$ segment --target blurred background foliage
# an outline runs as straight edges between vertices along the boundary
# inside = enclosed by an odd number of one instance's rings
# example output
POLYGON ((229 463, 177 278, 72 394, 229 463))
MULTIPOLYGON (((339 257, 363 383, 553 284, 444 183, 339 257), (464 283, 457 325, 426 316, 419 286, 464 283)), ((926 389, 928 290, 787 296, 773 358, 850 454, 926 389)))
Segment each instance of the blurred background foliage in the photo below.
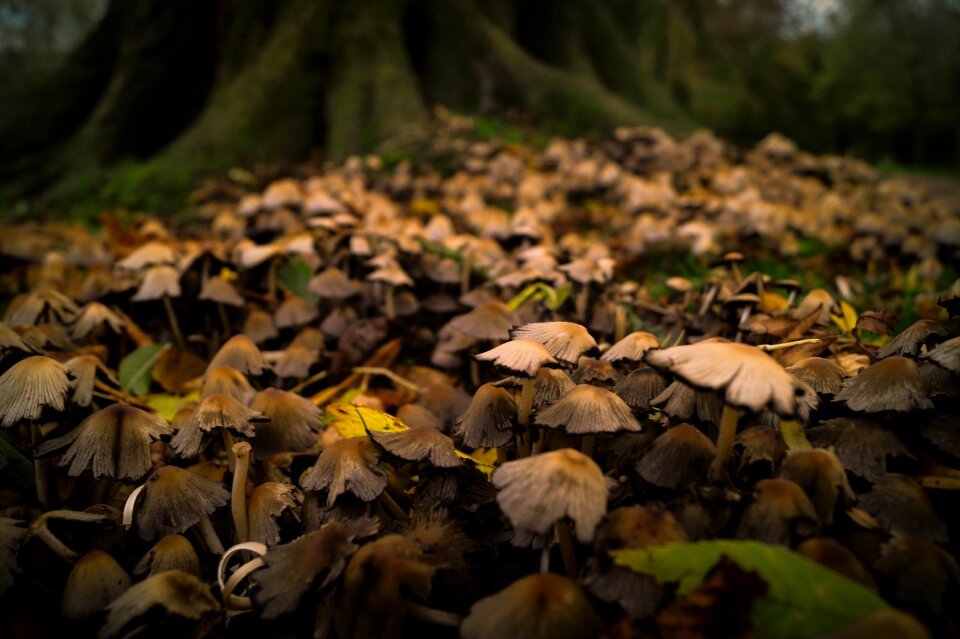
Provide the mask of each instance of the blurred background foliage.
POLYGON ((566 135, 598 135, 620 124, 656 124, 681 137, 700 126, 745 145, 776 129, 811 151, 847 153, 898 165, 960 167, 960 0, 351 0, 0 0, 0 202, 5 210, 29 200, 56 206, 86 198, 127 206, 168 205, 205 176, 256 162, 294 162, 314 158, 341 159, 351 153, 402 149, 429 135, 430 109, 438 104, 478 117, 478 132, 503 133, 502 121, 566 135))

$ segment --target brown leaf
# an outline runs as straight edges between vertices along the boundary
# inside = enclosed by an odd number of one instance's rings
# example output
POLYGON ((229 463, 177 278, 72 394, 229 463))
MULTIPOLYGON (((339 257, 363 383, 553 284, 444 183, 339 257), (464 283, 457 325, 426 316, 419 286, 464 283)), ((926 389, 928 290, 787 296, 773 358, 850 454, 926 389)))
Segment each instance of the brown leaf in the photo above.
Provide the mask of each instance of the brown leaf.
POLYGON ((896 323, 896 318, 895 314, 888 310, 883 310, 879 311, 865 311, 858 319, 855 327, 857 331, 864 330, 874 333, 884 335, 892 335, 895 329, 896 323))
POLYGON ((783 341, 791 341, 798 340, 804 337, 807 332, 815 325, 817 320, 819 317, 822 305, 818 305, 810 314, 800 319, 796 326, 788 333, 783 341))
POLYGON ((818 344, 804 344, 785 349, 772 352, 773 358, 785 367, 789 367, 798 361, 805 358, 818 356, 837 340, 832 336, 817 335, 817 337, 822 341, 818 344))
POLYGON ((171 347, 164 352, 153 367, 152 373, 153 379, 161 385, 167 392, 176 393, 186 392, 187 383, 203 374, 207 366, 206 362, 191 353, 179 350, 175 347, 171 347))
POLYGON ((767 585, 757 572, 745 570, 728 557, 723 556, 703 583, 696 589, 664 608, 655 618, 662 639, 705 639, 722 636, 730 639, 752 637, 752 624, 750 620, 750 613, 753 603, 767 592, 767 585))

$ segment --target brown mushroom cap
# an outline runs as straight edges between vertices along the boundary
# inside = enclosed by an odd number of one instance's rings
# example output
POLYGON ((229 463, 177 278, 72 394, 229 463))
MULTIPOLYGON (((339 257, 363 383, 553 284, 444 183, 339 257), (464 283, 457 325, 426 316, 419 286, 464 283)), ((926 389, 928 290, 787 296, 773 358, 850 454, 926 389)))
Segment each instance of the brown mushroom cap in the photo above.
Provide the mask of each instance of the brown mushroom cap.
POLYGON ((210 301, 230 306, 241 307, 245 301, 228 281, 220 277, 211 277, 204 282, 197 299, 210 301))
POLYGON ((83 407, 91 406, 95 382, 98 372, 117 386, 120 385, 111 372, 97 356, 87 354, 76 356, 64 362, 64 366, 73 378, 71 384, 73 391, 71 399, 77 405, 83 407))
POLYGON ((834 571, 862 584, 869 589, 876 591, 876 584, 870 572, 859 560, 856 555, 836 540, 829 537, 818 537, 804 541, 795 549, 798 553, 834 571))
POLYGON ((822 394, 836 395, 841 390, 846 373, 841 367, 831 360, 819 357, 807 357, 796 362, 786 369, 790 373, 794 374, 797 378, 806 383, 816 392, 822 394))
POLYGON ((877 357, 882 359, 892 355, 916 357, 921 354, 923 347, 931 345, 950 335, 950 329, 942 323, 932 320, 922 319, 914 323, 881 347, 877 352, 877 357))
POLYGON ((828 526, 831 522, 838 503, 851 500, 854 495, 848 483, 845 471, 837 456, 831 451, 823 449, 789 451, 781 466, 779 477, 793 481, 804 489, 817 511, 821 523, 828 526))
POLYGON ((540 368, 544 366, 555 366, 560 364, 540 342, 528 339, 514 339, 482 353, 477 354, 475 358, 480 361, 491 361, 497 367, 518 375, 530 378, 535 376, 540 368))
POLYGON ((329 267, 312 278, 308 284, 308 290, 321 299, 343 300, 358 294, 360 290, 356 283, 351 280, 339 269, 335 267, 329 267))
POLYGON ((767 479, 756 483, 752 500, 743 511, 735 537, 741 539, 752 539, 770 544, 791 545, 794 540, 807 538, 819 532, 819 522, 817 512, 802 488, 791 481, 780 479, 767 479))
POLYGON ((688 486, 700 480, 704 475, 716 452, 713 443, 695 427, 689 424, 678 424, 657 437, 644 452, 642 457, 635 464, 636 471, 647 483, 663 488, 675 489, 688 486))
POLYGON ((58 411, 64 411, 65 399, 70 387, 67 370, 61 363, 44 356, 32 356, 24 359, 7 369, 0 378, 0 426, 7 427, 12 426, 24 419, 33 421, 39 419, 43 408, 48 407, 58 411))
POLYGON ((954 374, 960 374, 960 337, 955 337, 940 344, 922 357, 933 362, 954 374))
POLYGON ((793 416, 799 411, 797 397, 804 392, 797 380, 773 359, 756 347, 744 344, 721 341, 704 341, 696 344, 649 351, 646 355, 646 361, 653 366, 677 376, 695 387, 722 391, 725 403, 758 413, 766 407, 782 416, 793 416))
POLYGON ((69 619, 81 619, 89 617, 100 611, 130 587, 132 582, 128 574, 111 555, 100 550, 91 550, 80 558, 71 570, 64 587, 61 609, 63 615, 69 619))
POLYGON ((610 362, 590 357, 583 356, 579 360, 571 375, 572 380, 578 384, 590 384, 608 387, 612 387, 621 379, 621 374, 610 362))
POLYGON ((667 388, 667 380, 654 369, 650 367, 643 367, 635 370, 623 377, 613 390, 629 406, 634 410, 642 412, 649 410, 652 400, 661 394, 667 388))
POLYGON ((410 461, 422 461, 427 460, 436 467, 447 468, 458 467, 461 463, 460 458, 456 455, 453 443, 449 438, 437 429, 426 426, 421 426, 394 433, 375 431, 371 431, 371 437, 384 449, 402 459, 410 461))
POLYGON ((145 539, 152 539, 168 533, 180 533, 205 518, 229 501, 230 493, 219 483, 207 479, 189 471, 173 466, 163 466, 155 471, 147 480, 137 500, 138 504, 135 511, 135 520, 140 536, 145 539))
POLYGON ((220 366, 227 366, 235 369, 245 375, 252 375, 256 376, 262 374, 265 370, 269 370, 269 366, 265 361, 259 348, 245 335, 235 335, 222 345, 211 361, 207 369, 208 373, 212 368, 220 366))
POLYGON ((569 322, 538 322, 524 325, 511 330, 510 335, 513 340, 523 340, 530 339, 544 345, 549 353, 557 359, 572 365, 576 363, 581 356, 598 348, 596 341, 582 325, 569 322))
POLYGON ((650 400, 649 406, 657 408, 672 418, 677 421, 688 421, 693 420, 718 424, 721 419, 723 407, 723 400, 713 392, 699 390, 679 380, 675 380, 658 395, 650 400))
POLYGON ((3 516, 0 516, 0 595, 4 595, 14 584, 16 574, 20 572, 17 556, 20 546, 28 532, 24 521, 3 516))
POLYGON ((159 609, 165 617, 173 621, 172 627, 179 630, 185 636, 202 636, 212 625, 220 607, 207 585, 193 575, 177 570, 170 570, 152 576, 132 586, 107 606, 107 618, 98 635, 99 639, 110 639, 129 636, 148 622, 153 628, 167 624, 158 623, 151 613, 159 609))
POLYGON ((660 348, 659 340, 655 335, 641 330, 627 335, 615 344, 601 356, 601 360, 613 363, 637 363, 642 361, 648 350, 660 348))
POLYGON ((345 492, 349 491, 364 501, 372 501, 386 488, 387 482, 385 474, 377 465, 380 455, 379 451, 368 437, 362 436, 340 440, 326 447, 320 455, 310 474, 303 481, 303 487, 308 490, 327 490, 327 505, 332 506, 337 497, 345 492))
POLYGON ((208 367, 205 376, 202 397, 218 394, 226 394, 245 404, 249 403, 256 393, 243 373, 229 366, 208 367))
POLYGON ((887 458, 914 458, 895 433, 868 419, 844 418, 838 418, 821 422, 817 426, 807 429, 807 438, 816 448, 832 448, 846 469, 865 479, 874 480, 886 473, 887 458))
POLYGON ((949 538, 946 524, 940 517, 923 487, 914 479, 906 475, 890 473, 877 478, 871 491, 860 496, 859 504, 862 508, 874 516, 883 528, 893 534, 922 538, 937 542, 947 542, 949 538))
POLYGON ((517 315, 505 304, 498 300, 492 300, 476 307, 468 313, 456 316, 450 322, 451 327, 477 340, 496 340, 505 341, 509 339, 509 330, 519 322, 517 315))
POLYGON ((358 548, 355 538, 366 537, 376 533, 378 525, 375 520, 364 518, 348 524, 333 522, 326 523, 316 531, 310 532, 289 543, 272 547, 263 557, 265 567, 252 574, 252 579, 258 586, 253 596, 261 610, 264 619, 273 619, 297 609, 304 596, 311 590, 320 590, 337 580, 344 569, 349 558, 358 548))
POLYGON ((199 558, 193 546, 186 537, 173 533, 162 536, 141 559, 133 569, 133 574, 138 575, 146 573, 148 577, 168 570, 178 570, 198 577, 202 576, 199 558))
POLYGON ((464 444, 471 448, 490 447, 499 447, 510 441, 513 435, 512 431, 517 415, 517 406, 509 392, 490 383, 479 386, 466 411, 457 421, 457 431, 463 439, 464 444))
POLYGON ((241 332, 256 344, 260 344, 279 335, 273 319, 272 315, 264 310, 257 308, 253 308, 247 315, 241 332))
POLYGON ((79 476, 86 470, 90 470, 96 480, 105 477, 120 479, 138 479, 151 470, 150 444, 163 436, 173 432, 172 427, 160 418, 130 405, 114 404, 92 414, 66 435, 43 443, 37 450, 37 455, 45 455, 65 446, 70 446, 59 462, 59 466, 69 466, 68 475, 75 477, 79 476))
POLYGON ((793 317, 797 319, 802 319, 808 317, 811 313, 818 312, 816 323, 824 326, 830 324, 830 314, 836 306, 836 301, 830 293, 823 289, 814 289, 807 294, 793 312, 793 317))
POLYGON ((563 449, 505 463, 493 472, 492 482, 499 489, 497 500, 501 509, 516 526, 544 534, 559 520, 566 516, 574 520, 576 535, 582 542, 590 541, 598 524, 605 514, 608 491, 607 481, 601 470, 592 459, 573 449, 563 449))
POLYGON ((575 582, 565 577, 550 573, 538 573, 521 578, 497 593, 475 602, 461 626, 460 632, 462 639, 500 639, 504 637, 522 637, 532 639, 593 639, 599 636, 602 623, 586 595, 575 582))
POLYGON ((120 333, 125 325, 125 321, 103 304, 93 301, 80 308, 71 326, 71 334, 74 339, 82 339, 89 336, 101 327, 105 327, 114 333, 120 333))
POLYGON ((280 482, 265 482, 256 487, 249 499, 247 509, 249 524, 249 539, 267 545, 276 545, 280 540, 280 529, 276 519, 285 511, 290 511, 295 518, 299 521, 299 508, 301 500, 301 494, 294 485, 280 482))
POLYGON ((299 452, 309 449, 317 443, 317 434, 322 428, 322 411, 307 398, 290 392, 268 387, 256 395, 250 403, 250 408, 264 415, 268 421, 257 424, 254 451, 258 459, 264 459, 272 454, 282 452, 299 452))
POLYGON ((929 399, 927 385, 920 376, 916 363, 912 360, 901 356, 891 356, 875 363, 855 376, 845 381, 841 392, 837 395, 837 399, 845 401, 848 407, 854 411, 870 413, 886 411, 906 412, 933 408, 933 402, 929 399))
POLYGON ((642 426, 638 423, 627 404, 615 394, 603 388, 587 384, 580 384, 551 405, 537 413, 535 423, 553 428, 563 427, 569 434, 585 434, 605 432, 616 432, 624 430, 637 432, 642 430, 642 426))

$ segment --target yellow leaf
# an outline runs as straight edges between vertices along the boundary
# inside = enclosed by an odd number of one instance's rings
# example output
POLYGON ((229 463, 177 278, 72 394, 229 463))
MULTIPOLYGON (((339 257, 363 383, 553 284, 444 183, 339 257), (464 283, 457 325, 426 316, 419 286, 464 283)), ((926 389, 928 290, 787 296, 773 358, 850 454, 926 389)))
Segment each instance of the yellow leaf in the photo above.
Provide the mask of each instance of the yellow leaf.
POLYGON ((474 464, 476 468, 482 472, 489 481, 495 468, 495 463, 497 459, 497 450, 494 448, 482 449, 476 449, 473 453, 465 453, 459 450, 455 451, 458 457, 464 460, 468 460, 474 464))
POLYGON ((385 432, 401 432, 409 428, 395 417, 381 411, 367 407, 338 403, 330 405, 326 410, 325 419, 328 426, 333 427, 342 438, 366 436, 367 430, 385 432))
POLYGON ((238 279, 238 274, 234 271, 228 268, 223 267, 220 272, 219 277, 224 280, 228 282, 234 281, 238 279))
POLYGON ((844 333, 851 333, 856 326, 858 315, 855 309, 845 301, 841 301, 840 304, 842 311, 842 317, 834 315, 830 315, 832 320, 844 333))
POLYGON ((410 207, 412 213, 416 214, 433 215, 439 214, 441 211, 436 201, 429 199, 414 199, 411 203, 410 207))
POLYGON ((184 395, 162 394, 155 394, 144 397, 148 406, 160 417, 168 422, 172 421, 177 412, 185 403, 199 399, 200 395, 200 391, 195 391, 184 395))
POLYGON ((765 290, 763 294, 760 307, 762 311, 769 313, 780 313, 786 310, 788 306, 788 302, 786 298, 776 293, 765 290))

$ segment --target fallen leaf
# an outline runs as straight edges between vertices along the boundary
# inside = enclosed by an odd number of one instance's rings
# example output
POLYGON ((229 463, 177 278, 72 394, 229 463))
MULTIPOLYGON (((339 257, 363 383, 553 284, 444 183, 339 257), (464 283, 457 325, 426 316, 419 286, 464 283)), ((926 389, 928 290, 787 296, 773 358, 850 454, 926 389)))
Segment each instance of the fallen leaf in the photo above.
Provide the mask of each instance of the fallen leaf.
POLYGON ((125 357, 120 363, 118 369, 118 378, 120 382, 122 392, 127 392, 138 397, 146 394, 153 380, 152 373, 153 367, 165 351, 170 348, 170 344, 152 344, 140 347, 125 357))

